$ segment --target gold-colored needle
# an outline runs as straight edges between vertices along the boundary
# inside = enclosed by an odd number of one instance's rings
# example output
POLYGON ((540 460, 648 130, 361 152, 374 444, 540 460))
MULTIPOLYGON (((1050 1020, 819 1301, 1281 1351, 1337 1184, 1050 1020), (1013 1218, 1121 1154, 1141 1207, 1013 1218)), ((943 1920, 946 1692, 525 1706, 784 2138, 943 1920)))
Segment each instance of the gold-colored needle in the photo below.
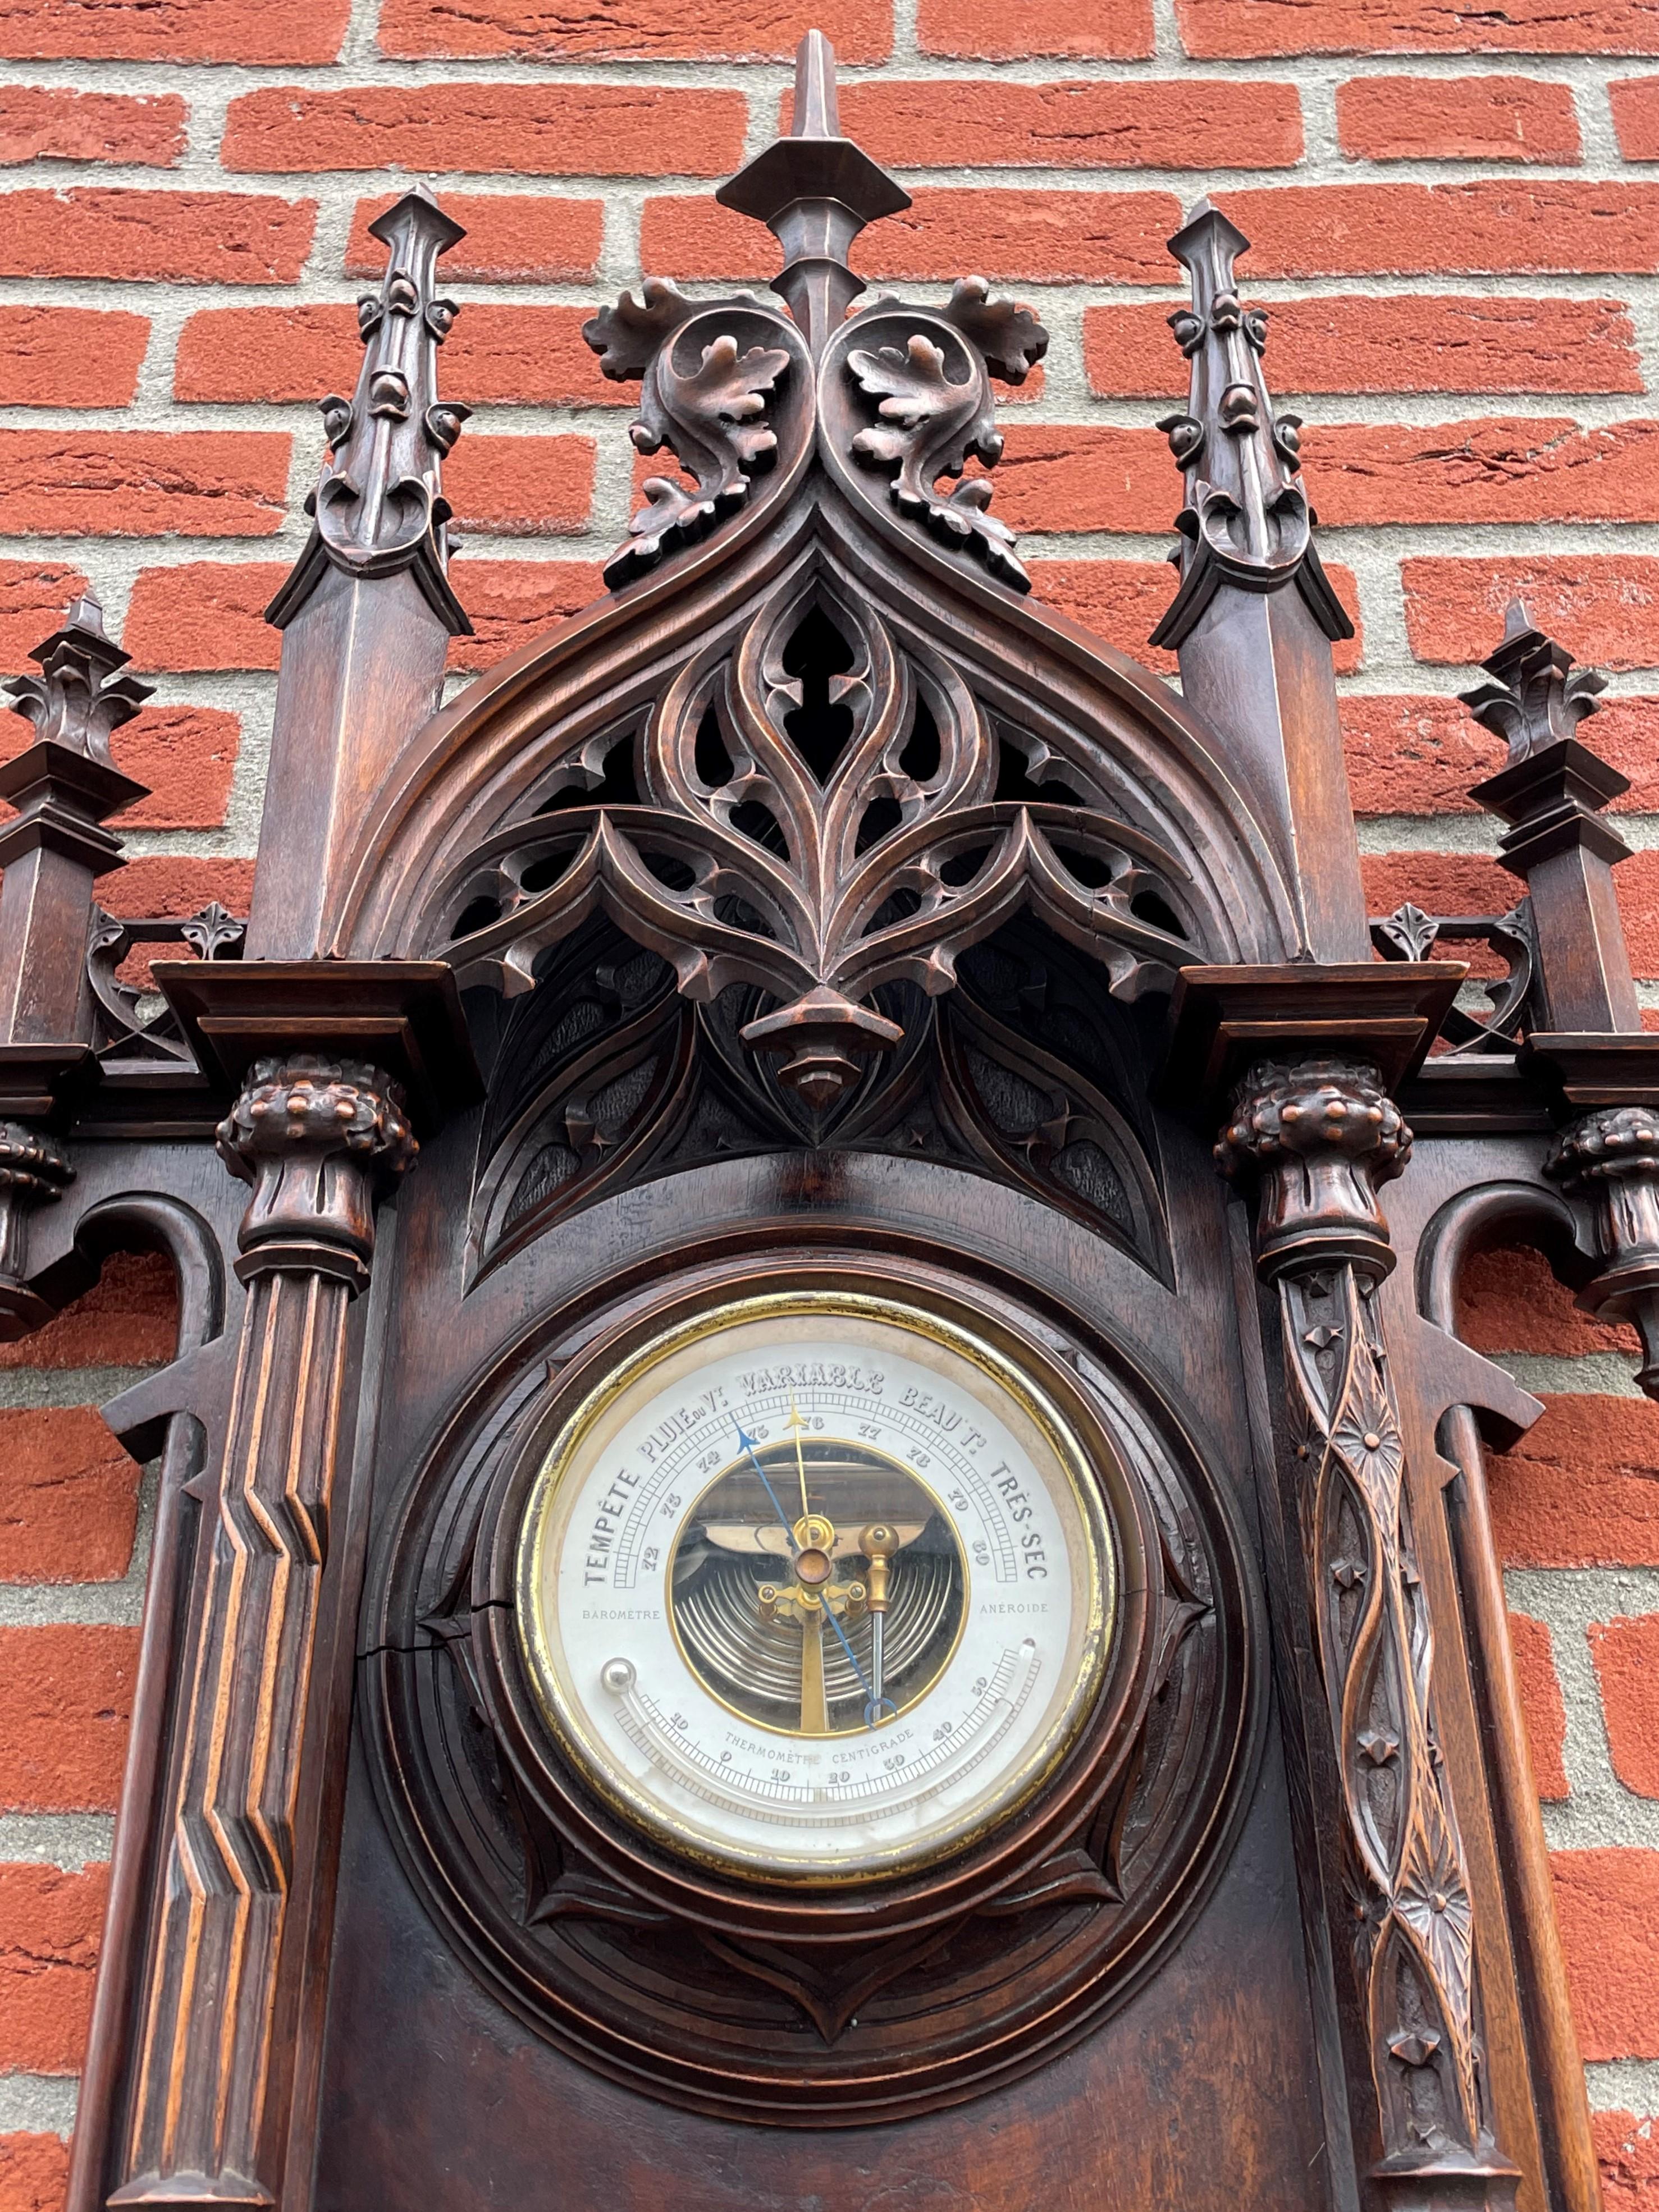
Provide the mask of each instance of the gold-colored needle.
POLYGON ((802 1609, 802 1653, 799 1727, 802 1733, 823 1736, 830 1732, 824 1668, 823 1641, 823 1618, 821 1601, 811 1602, 802 1609))
POLYGON ((801 1417, 792 1397, 790 1402, 790 1413, 787 1426, 794 1432, 802 1515, 803 1519, 811 1518, 811 1513, 804 1463, 803 1433, 807 1425, 801 1417))

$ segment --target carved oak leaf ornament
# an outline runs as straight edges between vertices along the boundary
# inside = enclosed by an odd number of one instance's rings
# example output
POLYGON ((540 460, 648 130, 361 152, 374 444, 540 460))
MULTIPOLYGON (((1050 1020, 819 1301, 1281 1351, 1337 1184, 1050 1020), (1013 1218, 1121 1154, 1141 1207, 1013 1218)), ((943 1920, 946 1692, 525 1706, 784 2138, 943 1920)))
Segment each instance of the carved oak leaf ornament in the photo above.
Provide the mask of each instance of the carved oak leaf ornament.
POLYGON ((995 428, 984 368, 970 358, 965 380, 950 376, 944 348, 917 330, 910 333, 902 351, 894 346, 854 349, 847 356, 848 367, 864 395, 877 399, 880 424, 855 433, 851 449, 860 459, 898 471, 890 495, 902 514, 921 520, 947 541, 954 538, 976 552, 1002 580, 1028 591, 1030 578, 1012 552, 1013 532, 986 513, 993 489, 984 479, 967 480, 942 498, 934 489, 942 477, 959 477, 970 455, 993 467, 1002 455, 1004 441, 995 428))
POLYGON ((629 521, 629 541, 607 565, 605 576, 614 586, 654 565, 674 545, 690 543, 748 499, 750 477, 772 465, 777 449, 776 434, 763 419, 766 404, 789 368, 789 354, 779 348, 752 347, 740 354, 737 337, 723 331, 701 349, 695 368, 677 368, 672 342, 663 343, 646 374, 641 416, 629 428, 637 451, 648 456, 669 447, 696 480, 695 491, 668 477, 653 477, 644 486, 649 503, 629 521))

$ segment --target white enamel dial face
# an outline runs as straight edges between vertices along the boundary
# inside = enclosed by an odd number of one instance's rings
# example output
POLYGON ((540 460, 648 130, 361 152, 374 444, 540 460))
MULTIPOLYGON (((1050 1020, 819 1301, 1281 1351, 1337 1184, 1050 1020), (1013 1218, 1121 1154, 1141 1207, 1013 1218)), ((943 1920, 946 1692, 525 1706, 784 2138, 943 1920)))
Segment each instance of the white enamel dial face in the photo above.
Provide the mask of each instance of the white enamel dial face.
POLYGON ((1079 1441, 1034 1380, 988 1344, 921 1310, 876 1297, 806 1290, 745 1300, 703 1315, 645 1346, 590 1395, 557 1439, 535 1484, 519 1541, 518 1618, 530 1673, 556 1733, 600 1793, 660 1840, 738 1872, 797 1881, 868 1878, 937 1857, 980 1832, 1037 1787, 1075 1732, 1099 1686, 1115 1610, 1112 1544, 1079 1441))

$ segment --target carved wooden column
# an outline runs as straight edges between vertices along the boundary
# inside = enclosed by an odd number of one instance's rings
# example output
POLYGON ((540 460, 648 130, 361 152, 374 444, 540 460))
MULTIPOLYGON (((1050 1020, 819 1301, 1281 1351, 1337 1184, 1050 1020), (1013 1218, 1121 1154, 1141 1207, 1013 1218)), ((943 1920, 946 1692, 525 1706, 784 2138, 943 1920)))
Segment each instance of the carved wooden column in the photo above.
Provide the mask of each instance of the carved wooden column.
POLYGON ((1537 950, 1530 1024, 1521 1060, 1545 1085, 1564 1127, 1546 1163, 1546 1172, 1585 1206, 1603 1267, 1580 1295, 1579 1304, 1604 1320, 1632 1322, 1644 1340, 1639 1385, 1659 1398, 1659 1038, 1644 1031, 1612 872, 1632 849, 1601 814, 1630 785, 1583 740, 1579 726, 1599 709, 1606 679, 1597 672, 1575 667, 1573 654, 1537 629, 1522 602, 1509 607, 1503 641, 1483 665, 1491 680, 1462 696, 1474 718, 1509 744, 1507 764, 1469 794, 1509 824, 1498 842, 1502 862, 1528 886, 1522 910, 1537 950))
POLYGON ((1278 1294, 1289 1398, 1288 1449, 1281 1475, 1302 1535, 1314 1645, 1328 1723, 1328 1763, 1338 1797, 1335 1833, 1328 1836, 1328 1895, 1343 1899, 1332 1938, 1342 2002, 1353 2131, 1381 2199, 1404 2212, 1511 2206, 1518 2175, 1497 2147, 1483 2070, 1477 1929, 1465 1856, 1435 1735, 1434 1641, 1416 1560, 1401 1427, 1374 1290, 1395 1263, 1376 1191, 1406 1164, 1412 1138, 1375 1065, 1353 1058, 1256 1062, 1237 1085, 1217 1156, 1225 1172, 1257 1182, 1256 1267, 1278 1294))
POLYGON ((1186 480, 1186 501, 1179 517, 1181 586, 1150 641, 1178 650, 1183 695, 1230 740, 1230 765, 1248 781, 1276 832, 1299 909, 1301 955, 1328 963, 1368 961, 1370 949, 1329 645, 1354 634, 1312 543, 1313 514, 1300 477, 1297 416, 1274 416, 1261 367, 1268 317, 1240 303, 1233 264, 1249 241, 1205 199, 1169 246, 1191 276, 1192 304, 1169 317, 1176 342, 1192 364, 1188 408, 1161 422, 1186 480))
POLYGON ((42 673, 10 681, 11 704, 34 726, 34 741, 0 769, 0 797, 12 802, 17 815, 0 832, 0 1340, 23 1335, 51 1316, 52 1305, 27 1285, 29 1215, 58 1198, 74 1170, 52 1129, 70 1092, 96 1074, 87 957, 94 881, 122 866, 122 842, 103 823, 146 794, 145 787, 115 769, 108 749, 111 732, 136 714, 150 688, 119 673, 131 658, 106 635, 98 600, 84 595, 70 604, 62 625, 31 653, 42 673))
POLYGON ((218 1135, 227 1165, 254 1186, 240 1234, 239 1275, 248 1284, 217 1510, 195 1609, 188 1697, 179 1716, 167 1869, 140 2015, 123 2184, 108 2201, 152 2205, 275 2203, 280 2197, 299 1978, 292 1966, 307 1936, 289 1910, 297 1877, 318 1838, 296 1832, 295 1814, 314 1731, 312 1660, 330 1560, 331 1506, 341 1455, 349 1305, 370 1277, 377 1192, 405 1169, 416 1149, 396 1084, 368 1063, 301 1055, 258 1061, 218 1135))

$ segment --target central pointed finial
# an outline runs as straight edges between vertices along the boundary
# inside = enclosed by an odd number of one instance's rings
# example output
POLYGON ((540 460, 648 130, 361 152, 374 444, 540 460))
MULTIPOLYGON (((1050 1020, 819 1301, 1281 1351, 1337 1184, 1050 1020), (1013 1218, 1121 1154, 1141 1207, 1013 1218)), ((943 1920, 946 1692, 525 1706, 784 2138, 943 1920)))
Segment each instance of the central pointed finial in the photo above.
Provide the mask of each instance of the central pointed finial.
POLYGON ((787 262, 771 287, 783 297, 814 355, 820 352, 864 286, 847 265, 852 241, 867 223, 909 207, 911 198, 856 145, 840 134, 834 50, 822 31, 811 30, 804 36, 797 52, 793 112, 790 134, 767 149, 714 195, 719 203, 765 223, 780 240, 787 262))

